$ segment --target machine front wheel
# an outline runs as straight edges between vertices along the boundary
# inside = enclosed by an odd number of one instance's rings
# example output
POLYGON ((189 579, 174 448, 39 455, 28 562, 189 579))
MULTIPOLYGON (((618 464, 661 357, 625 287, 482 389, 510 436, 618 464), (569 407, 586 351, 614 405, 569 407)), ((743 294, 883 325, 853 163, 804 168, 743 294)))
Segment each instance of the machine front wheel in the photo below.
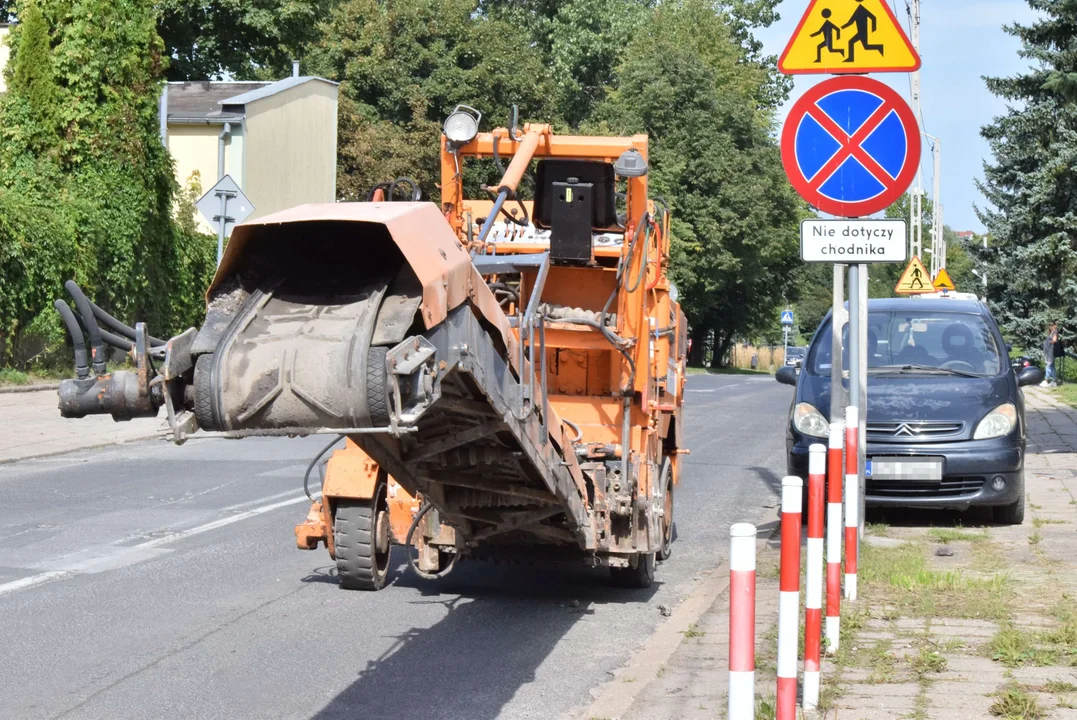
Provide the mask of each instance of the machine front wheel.
POLYGON ((672 466, 671 460, 667 456, 663 462, 660 478, 663 488, 663 503, 662 532, 661 546, 657 554, 657 560, 661 562, 668 560, 672 552, 673 531, 674 489, 672 466))
POLYGON ((347 499, 337 500, 333 526, 336 563, 341 588, 373 591, 383 588, 388 576, 390 552, 389 521, 385 481, 380 479, 375 488, 374 497, 369 500, 347 499))

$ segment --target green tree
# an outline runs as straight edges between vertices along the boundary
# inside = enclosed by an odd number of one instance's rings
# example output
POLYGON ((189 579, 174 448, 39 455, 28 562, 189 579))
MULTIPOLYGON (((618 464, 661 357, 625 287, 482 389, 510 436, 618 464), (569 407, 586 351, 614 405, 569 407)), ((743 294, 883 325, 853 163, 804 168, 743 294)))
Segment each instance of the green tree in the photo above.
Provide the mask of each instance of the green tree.
POLYGON ((777 309, 793 291, 794 272, 799 268, 797 226, 803 207, 787 183, 773 138, 774 114, 758 103, 759 89, 767 80, 766 68, 743 62, 744 54, 727 19, 702 0, 663 3, 635 36, 616 75, 616 87, 598 112, 598 120, 618 134, 646 131, 651 137, 651 186, 673 206, 672 272, 693 330, 695 362, 710 331, 715 335, 714 360, 719 363, 735 338, 774 324, 777 309))
POLYGON ((157 12, 150 0, 35 0, 18 8, 23 21, 12 34, 15 67, 9 92, 0 99, 0 258, 4 290, 0 295, 1 332, 17 341, 27 330, 54 338, 55 316, 50 302, 63 294, 62 281, 73 277, 104 307, 126 318, 146 320, 154 332, 163 335, 197 321, 201 312, 199 296, 213 266, 204 262, 203 238, 178 229, 172 215, 176 189, 171 158, 158 137, 157 102, 165 65, 164 47, 156 29, 157 12), (179 287, 188 295, 177 297, 179 287))
POLYGON ((988 203, 977 212, 991 235, 990 248, 969 247, 972 257, 987 264, 989 283, 987 295, 996 317, 1016 344, 1038 348, 1048 322, 1057 319, 1072 338, 1072 325, 1077 309, 1077 215, 1077 110, 1071 101, 1065 80, 1077 71, 1077 55, 1071 50, 1077 33, 1077 3, 1072 0, 1027 0, 1040 17, 1030 25, 1012 24, 1005 29, 1021 41, 1020 55, 1033 64, 1028 70, 1010 77, 985 78, 989 90, 1007 102, 1008 111, 980 130, 992 150, 993 162, 985 163, 983 182, 978 184, 988 203))
POLYGON ((312 66, 319 73, 340 81, 338 192, 346 199, 361 199, 372 185, 404 174, 415 178, 429 196, 436 198, 436 185, 440 180, 438 160, 440 129, 445 118, 460 102, 482 110, 486 127, 507 124, 511 103, 518 103, 522 117, 554 121, 555 87, 541 57, 524 31, 505 21, 479 14, 476 0, 347 0, 335 8, 311 57, 312 66))
POLYGON ((290 73, 290 60, 301 58, 318 36, 317 24, 326 18, 333 4, 330 0, 214 0, 206 2, 191 0, 164 0, 159 5, 158 29, 171 60, 168 70, 168 80, 197 80, 222 77, 225 73, 238 79, 261 78, 277 78, 290 73))

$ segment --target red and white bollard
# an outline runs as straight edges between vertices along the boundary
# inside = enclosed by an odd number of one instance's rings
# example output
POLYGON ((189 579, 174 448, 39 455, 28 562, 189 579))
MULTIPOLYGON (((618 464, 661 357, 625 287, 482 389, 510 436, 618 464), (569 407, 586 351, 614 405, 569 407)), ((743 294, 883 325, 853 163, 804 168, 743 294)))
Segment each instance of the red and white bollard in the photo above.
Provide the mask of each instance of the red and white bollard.
POLYGON ((790 476, 782 480, 780 568, 777 675, 776 720, 796 720, 798 639, 799 631, 800 551, 801 515, 803 481, 800 477, 790 476))
POLYGON ((730 596, 728 718, 732 720, 752 720, 755 716, 755 652, 756 534, 756 526, 740 522, 730 527, 730 596))
POLYGON ((857 597, 857 568, 859 517, 859 425, 858 408, 854 406, 846 407, 845 453, 845 597, 854 602, 857 597))
POLYGON ((804 667, 803 690, 803 705, 805 709, 815 709, 819 703, 821 654, 823 561, 823 529, 826 458, 826 447, 821 444, 812 444, 809 449, 809 464, 807 522, 807 553, 806 576, 804 667))
POLYGON ((841 423, 831 423, 830 430, 827 469, 827 516, 826 523, 827 545, 827 596, 825 629, 828 653, 834 653, 839 649, 840 632, 841 564, 843 470, 843 428, 841 423))

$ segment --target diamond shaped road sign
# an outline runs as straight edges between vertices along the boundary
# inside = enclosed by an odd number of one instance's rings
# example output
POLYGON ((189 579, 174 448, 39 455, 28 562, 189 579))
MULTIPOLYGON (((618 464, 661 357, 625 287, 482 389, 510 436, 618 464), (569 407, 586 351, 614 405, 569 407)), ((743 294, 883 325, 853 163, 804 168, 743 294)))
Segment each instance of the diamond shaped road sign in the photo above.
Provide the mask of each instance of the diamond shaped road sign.
POLYGON ((223 197, 224 232, 225 236, 229 236, 234 225, 242 222, 250 216, 255 210, 254 206, 231 177, 226 174, 208 191, 197 201, 196 206, 208 223, 220 232, 220 226, 222 211, 222 199, 223 197))

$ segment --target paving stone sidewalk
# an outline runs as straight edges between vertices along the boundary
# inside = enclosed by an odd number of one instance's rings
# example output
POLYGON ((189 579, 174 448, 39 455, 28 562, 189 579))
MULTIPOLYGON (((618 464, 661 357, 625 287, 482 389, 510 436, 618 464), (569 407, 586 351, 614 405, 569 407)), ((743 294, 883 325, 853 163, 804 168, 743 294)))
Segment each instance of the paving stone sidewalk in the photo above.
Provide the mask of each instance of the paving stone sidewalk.
POLYGON ((61 418, 57 405, 57 395, 53 388, 39 391, 0 394, 0 463, 116 443, 123 443, 157 436, 164 424, 162 418, 146 418, 117 423, 109 416, 93 416, 75 420, 61 418))
MULTIPOLYGON (((1021 526, 994 526, 988 513, 902 516, 871 524, 862 565, 862 597, 843 612, 842 650, 823 663, 823 702, 818 712, 806 716, 836 720, 989 718, 993 717, 1077 719, 1077 410, 1055 399, 1050 390, 1025 389, 1029 441, 1026 459, 1026 520, 1021 526)), ((648 683, 625 720, 724 719, 727 700, 728 594, 722 593, 687 636, 656 678, 627 680, 648 683)), ((777 546, 773 540, 761 544, 757 575, 757 718, 773 718, 777 606, 777 546)))

